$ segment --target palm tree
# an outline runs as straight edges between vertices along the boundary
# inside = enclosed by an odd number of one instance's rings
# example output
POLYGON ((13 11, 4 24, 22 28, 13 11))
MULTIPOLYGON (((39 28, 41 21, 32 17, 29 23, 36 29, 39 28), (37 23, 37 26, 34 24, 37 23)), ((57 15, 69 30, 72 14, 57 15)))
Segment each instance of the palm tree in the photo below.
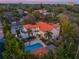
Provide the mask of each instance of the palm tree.
POLYGON ((20 31, 18 30, 16 30, 17 36, 20 37, 20 31))
POLYGON ((48 39, 52 39, 52 33, 47 31, 45 34, 47 40, 48 39))
POLYGON ((28 31, 28 38, 27 38, 29 42, 29 46, 30 46, 30 42, 32 38, 33 35, 32 30, 28 29, 27 33, 28 31))

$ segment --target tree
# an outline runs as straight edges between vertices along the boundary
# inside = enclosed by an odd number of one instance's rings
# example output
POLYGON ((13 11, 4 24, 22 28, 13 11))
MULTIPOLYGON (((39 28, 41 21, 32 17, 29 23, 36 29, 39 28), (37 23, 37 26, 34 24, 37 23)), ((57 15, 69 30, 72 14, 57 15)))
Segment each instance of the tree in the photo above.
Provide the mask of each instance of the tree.
POLYGON ((39 11, 35 11, 31 13, 36 17, 36 21, 41 21, 37 19, 39 19, 41 14, 40 13, 39 11))
POLYGON ((3 58, 6 59, 18 59, 23 58, 23 52, 24 54, 23 49, 23 45, 22 41, 18 40, 11 34, 10 29, 10 28, 6 22, 5 22, 3 30, 4 31, 5 39, 6 39, 4 45, 4 49, 5 49, 3 53, 3 58))
POLYGON ((29 23, 33 24, 36 23, 36 19, 34 15, 30 14, 29 15, 28 14, 23 22, 23 24, 29 23))
POLYGON ((60 17, 60 23, 61 29, 60 27, 61 31, 60 34, 61 32, 61 36, 63 36, 67 35, 73 31, 72 25, 70 21, 69 21, 67 16, 63 15, 61 16, 60 17))
POLYGON ((44 20, 44 21, 48 23, 53 22, 53 18, 52 15, 47 15, 44 20))
POLYGON ((52 33, 47 31, 45 34, 46 38, 48 39, 52 39, 52 33))
POLYGON ((17 36, 17 37, 21 37, 20 34, 20 33, 19 29, 16 30, 17 36))
POLYGON ((67 16, 61 16, 60 18, 61 30, 60 34, 61 34, 63 40, 59 46, 58 49, 58 58, 63 59, 74 59, 76 54, 77 49, 77 45, 75 41, 75 38, 73 37, 74 35, 74 30, 73 32, 74 29, 71 22, 69 21, 67 16))
POLYGON ((6 39, 5 42, 5 52, 4 50, 3 55, 4 59, 18 59, 23 58, 22 54, 23 56, 23 52, 22 48, 24 47, 20 46, 21 45, 19 40, 18 42, 17 39, 12 36, 8 30, 5 35, 6 35, 5 38, 6 39))

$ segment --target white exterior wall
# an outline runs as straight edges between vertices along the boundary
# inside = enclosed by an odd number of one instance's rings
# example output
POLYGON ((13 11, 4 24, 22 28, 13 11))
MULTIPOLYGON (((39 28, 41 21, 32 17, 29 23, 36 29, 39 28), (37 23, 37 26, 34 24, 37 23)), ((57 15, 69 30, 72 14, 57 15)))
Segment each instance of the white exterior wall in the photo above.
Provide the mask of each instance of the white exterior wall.
POLYGON ((26 34, 21 32, 20 33, 22 37, 23 38, 27 38, 28 36, 27 32, 26 34))
POLYGON ((52 39, 55 39, 59 37, 59 34, 60 30, 59 29, 55 29, 55 28, 50 32, 54 33, 52 35, 52 39))
MULTIPOLYGON (((34 41, 30 41, 30 45, 35 45, 33 44, 39 43, 43 45, 43 47, 48 47, 40 40, 32 40, 34 41)), ((29 42, 26 42, 25 45, 29 46, 29 42)))
MULTIPOLYGON (((59 37, 60 29, 60 27, 56 28, 53 28, 51 32, 54 33, 52 35, 52 39, 55 39, 59 37)), ((37 37, 37 34, 39 34, 44 38, 45 38, 44 34, 46 33, 44 32, 43 32, 38 28, 33 28, 32 31, 34 36, 37 37), (34 32, 37 31, 39 32, 34 32)), ((28 33, 22 33, 20 34, 24 37, 22 38, 28 37, 28 33)), ((23 28, 23 30, 27 32, 27 29, 23 28)))
MULTIPOLYGON (((28 37, 28 33, 22 33, 20 29, 20 33, 22 37, 23 38, 27 38, 28 37)), ((23 31, 27 32, 28 31, 24 28, 23 27, 23 31)))

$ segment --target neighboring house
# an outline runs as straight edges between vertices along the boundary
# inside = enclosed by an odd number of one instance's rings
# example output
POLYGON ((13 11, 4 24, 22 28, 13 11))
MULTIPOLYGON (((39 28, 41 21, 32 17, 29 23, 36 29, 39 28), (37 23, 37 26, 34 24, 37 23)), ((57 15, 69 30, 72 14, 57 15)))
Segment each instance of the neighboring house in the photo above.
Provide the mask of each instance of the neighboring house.
POLYGON ((14 22, 12 22, 11 27, 11 32, 13 35, 17 35, 16 29, 17 30, 23 29, 22 28, 21 24, 14 22))
POLYGON ((24 11, 25 14, 28 14, 28 11, 24 11))
POLYGON ((19 16, 20 22, 21 22, 25 20, 24 18, 25 17, 21 15, 19 16))
POLYGON ((11 28, 11 33, 14 35, 16 35, 16 28, 12 27, 11 28))
POLYGON ((24 33, 25 35, 22 35, 22 36, 26 37, 24 36, 28 37, 26 36, 27 34, 28 36, 28 31, 26 30, 31 29, 32 30, 33 36, 38 37, 38 35, 43 36, 41 37, 46 38, 44 34, 47 32, 49 32, 54 33, 52 35, 52 39, 55 39, 59 37, 60 27, 59 23, 55 24, 48 24, 44 22, 38 22, 38 23, 34 25, 30 24, 23 25, 23 31, 27 33, 24 33))
POLYGON ((52 12, 46 12, 42 14, 45 15, 50 15, 54 16, 54 13, 52 12))
POLYGON ((20 13, 18 14, 23 14, 24 11, 22 9, 18 9, 16 10, 20 13))
POLYGON ((47 10, 34 10, 34 12, 45 13, 47 13, 47 10))

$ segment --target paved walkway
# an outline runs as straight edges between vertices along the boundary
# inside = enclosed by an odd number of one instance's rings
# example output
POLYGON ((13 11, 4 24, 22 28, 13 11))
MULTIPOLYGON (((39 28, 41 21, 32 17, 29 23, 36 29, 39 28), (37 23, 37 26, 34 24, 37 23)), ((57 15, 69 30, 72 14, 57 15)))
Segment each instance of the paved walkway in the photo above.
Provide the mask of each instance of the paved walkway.
MULTIPOLYGON (((34 39, 36 40, 30 41, 30 45, 35 45, 33 44, 39 43, 43 45, 43 47, 48 47, 40 40, 34 39)), ((29 44, 29 43, 28 41, 27 43, 24 44, 28 46, 29 44)))

